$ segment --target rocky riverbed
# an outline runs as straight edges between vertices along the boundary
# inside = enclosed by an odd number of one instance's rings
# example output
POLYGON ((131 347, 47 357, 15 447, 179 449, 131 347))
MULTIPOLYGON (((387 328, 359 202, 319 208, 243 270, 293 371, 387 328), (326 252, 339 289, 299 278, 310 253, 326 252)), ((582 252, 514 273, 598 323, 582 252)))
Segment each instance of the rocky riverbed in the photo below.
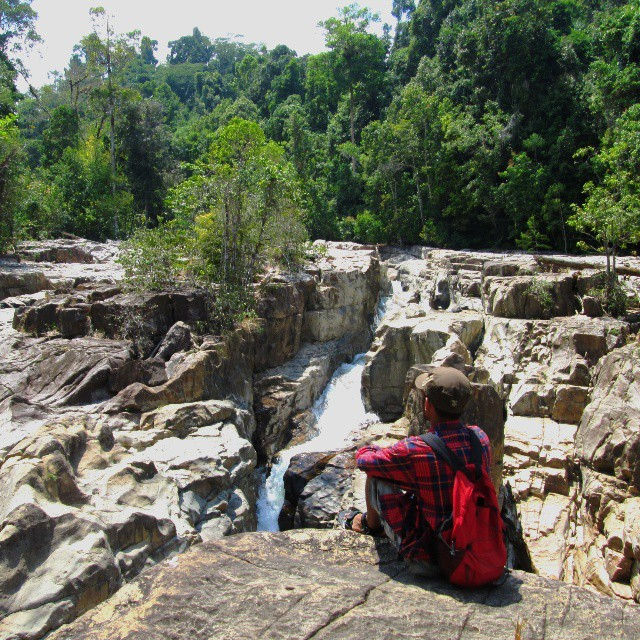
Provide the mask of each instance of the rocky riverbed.
MULTIPOLYGON (((136 295, 122 291, 115 246, 60 240, 24 247, 19 261, 2 260, 0 268, 0 638, 38 638, 81 615, 134 579, 141 570, 202 541, 219 545, 228 535, 256 530, 256 466, 314 428, 310 408, 339 364, 368 349, 362 383, 365 406, 386 421, 351 437, 387 442, 424 429, 411 388, 413 379, 426 365, 445 363, 462 368, 474 382, 474 400, 467 417, 487 428, 494 448, 494 476, 510 518, 512 559, 517 566, 534 570, 544 577, 586 586, 630 603, 640 599, 640 499, 638 346, 635 319, 605 318, 594 295, 603 265, 599 258, 483 254, 423 249, 405 251, 335 244, 297 275, 269 273, 259 287, 258 318, 226 338, 201 334, 207 304, 198 290, 136 295), (395 291, 397 308, 372 335, 370 330, 379 294, 395 291)), ((339 506, 362 502, 363 477, 353 468, 353 448, 294 458, 286 480, 290 523, 303 527, 330 528, 339 506)), ((637 260, 620 261, 630 299, 639 289, 637 260)))

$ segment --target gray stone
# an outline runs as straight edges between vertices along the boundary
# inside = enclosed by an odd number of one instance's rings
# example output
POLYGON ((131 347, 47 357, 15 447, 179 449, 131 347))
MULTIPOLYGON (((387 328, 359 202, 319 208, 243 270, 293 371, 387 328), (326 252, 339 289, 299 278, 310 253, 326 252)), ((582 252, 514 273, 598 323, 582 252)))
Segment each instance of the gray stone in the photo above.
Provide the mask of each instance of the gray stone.
POLYGON ((9 297, 21 296, 25 294, 31 294, 52 288, 52 285, 41 269, 37 269, 30 266, 18 263, 0 261, 0 300, 9 297))
POLYGON ((186 323, 179 321, 172 326, 153 352, 151 356, 162 360, 166 362, 177 352, 188 350, 191 346, 191 329, 186 323))
POLYGON ((196 627, 200 636, 212 638, 286 638, 290 640, 340 638, 459 637, 479 640, 487 637, 487 628, 495 640, 513 640, 515 624, 524 638, 544 637, 571 640, 596 637, 627 639, 637 638, 640 613, 635 607, 599 596, 589 591, 515 571, 502 586, 462 592, 438 579, 414 578, 397 559, 389 545, 348 531, 303 531, 275 534, 247 534, 203 545, 178 558, 171 566, 156 565, 100 607, 51 636, 51 640, 111 639, 131 632, 153 639, 191 636, 196 627))
POLYGON ((130 343, 86 337, 71 340, 61 339, 27 341, 21 348, 13 349, 7 359, 0 364, 0 400, 8 395, 17 395, 31 402, 52 406, 80 404, 109 398, 109 378, 112 371, 120 367, 131 358, 130 343))
POLYGON ((296 527, 331 528, 341 508, 343 497, 351 487, 353 473, 355 469, 355 451, 334 455, 319 475, 309 481, 305 486, 299 498, 295 521, 296 527))
POLYGON ((573 290, 574 281, 572 275, 517 276, 509 278, 495 277, 485 277, 483 284, 483 299, 486 312, 497 317, 514 318, 536 318, 543 319, 559 316, 566 316, 573 315, 575 311, 575 296, 573 290))
POLYGON ((201 521, 201 514, 206 505, 206 500, 193 491, 184 491, 180 493, 180 508, 186 515, 188 520, 193 527, 201 521))

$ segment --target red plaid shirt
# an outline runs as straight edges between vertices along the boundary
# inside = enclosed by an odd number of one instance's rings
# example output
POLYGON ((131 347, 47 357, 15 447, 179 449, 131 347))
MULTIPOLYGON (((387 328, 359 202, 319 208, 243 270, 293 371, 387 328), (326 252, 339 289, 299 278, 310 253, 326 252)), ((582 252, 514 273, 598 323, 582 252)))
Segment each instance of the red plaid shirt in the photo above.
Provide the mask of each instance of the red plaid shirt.
MULTIPOLYGON (((434 533, 452 512, 452 498, 455 473, 447 464, 439 459, 421 437, 411 436, 390 447, 383 448, 373 445, 363 446, 356 454, 356 465, 369 476, 397 486, 405 492, 380 495, 381 516, 401 539, 400 553, 406 558, 435 562, 432 552, 434 533)), ((468 464, 471 460, 471 448, 468 428, 473 429, 478 436, 483 447, 483 462, 488 474, 490 469, 491 453, 489 440, 485 432, 475 426, 467 427, 458 421, 440 423, 433 430, 447 445, 451 450, 468 464)))

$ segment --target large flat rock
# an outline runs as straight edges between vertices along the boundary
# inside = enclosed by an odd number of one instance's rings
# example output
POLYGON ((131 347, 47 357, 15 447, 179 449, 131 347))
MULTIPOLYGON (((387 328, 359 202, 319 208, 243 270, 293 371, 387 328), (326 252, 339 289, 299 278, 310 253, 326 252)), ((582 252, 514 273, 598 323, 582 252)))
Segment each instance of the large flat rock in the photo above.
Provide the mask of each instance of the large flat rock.
POLYGON ((329 639, 393 638, 522 639, 637 638, 640 621, 640 609, 579 588, 514 571, 503 586, 463 592, 442 581, 415 578, 398 562, 387 543, 349 532, 332 530, 247 534, 193 548, 188 553, 151 568, 105 603, 49 636, 50 640, 146 638, 144 640, 201 638, 222 639, 329 639), (520 623, 521 629, 519 637, 514 628, 520 623))

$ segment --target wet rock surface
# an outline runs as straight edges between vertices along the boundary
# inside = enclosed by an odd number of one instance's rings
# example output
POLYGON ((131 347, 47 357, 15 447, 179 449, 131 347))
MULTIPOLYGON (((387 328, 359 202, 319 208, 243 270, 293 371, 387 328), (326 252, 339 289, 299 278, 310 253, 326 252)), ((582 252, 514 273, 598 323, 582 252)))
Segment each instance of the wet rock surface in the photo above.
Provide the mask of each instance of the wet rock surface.
POLYGON ((199 636, 215 638, 302 638, 425 637, 487 638, 512 640, 516 626, 522 638, 560 638, 567 640, 590 637, 635 638, 640 620, 640 610, 620 602, 614 602, 586 590, 515 571, 501 587, 462 592, 437 579, 427 580, 413 577, 396 558, 389 545, 351 532, 306 530, 273 534, 247 534, 200 546, 168 563, 152 568, 101 606, 50 636, 54 640, 75 640, 141 636, 152 638, 191 638, 196 628, 199 636))

